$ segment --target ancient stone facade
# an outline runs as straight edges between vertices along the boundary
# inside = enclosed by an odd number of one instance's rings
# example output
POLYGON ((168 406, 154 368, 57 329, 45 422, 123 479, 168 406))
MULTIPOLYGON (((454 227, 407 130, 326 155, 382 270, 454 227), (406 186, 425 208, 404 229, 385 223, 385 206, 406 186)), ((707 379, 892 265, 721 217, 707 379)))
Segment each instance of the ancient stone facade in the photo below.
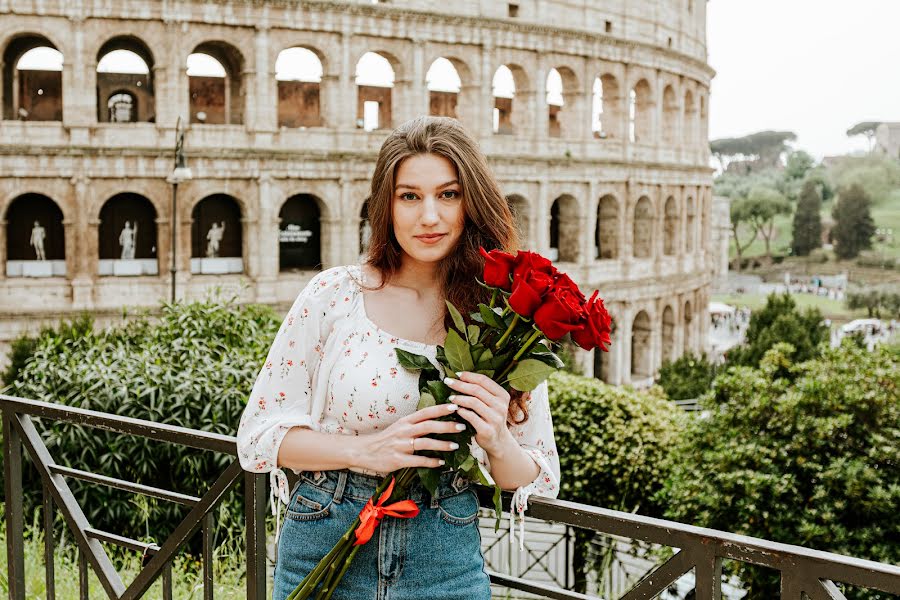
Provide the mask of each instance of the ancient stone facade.
POLYGON ((245 284, 243 299, 286 306, 317 269, 358 261, 366 237, 364 203, 377 151, 388 130, 421 113, 456 116, 480 140, 517 216, 525 246, 550 255, 585 288, 599 287, 617 323, 611 352, 579 356, 585 370, 613 383, 643 382, 651 378, 663 359, 705 346, 709 286, 723 247, 712 242, 712 200, 707 140, 710 70, 706 60, 704 0, 473 0, 439 1, 187 0, 0 0, 0 96, 0 339, 9 340, 17 331, 85 309, 113 319, 124 306, 152 306, 169 295, 173 238, 178 297, 196 298, 212 286, 245 284), (179 183, 174 214, 172 172, 177 119, 188 125, 184 147, 192 178, 179 183), (286 50, 308 53, 320 70, 311 77, 280 77, 278 63, 286 50), (450 62, 460 82, 454 89, 434 89, 425 76, 440 57, 450 62), (388 64, 392 80, 381 86, 365 80, 361 59, 372 51, 388 64), (122 74, 102 67, 104 57, 115 51, 129 51, 145 68, 122 74), (57 70, 34 69, 22 57, 35 48, 57 52, 57 70), (515 91, 503 94, 492 87, 496 73, 507 68, 515 91), (209 72, 192 71, 188 58, 197 54, 216 67, 209 72), (561 81, 561 100, 548 100, 547 81, 561 81))

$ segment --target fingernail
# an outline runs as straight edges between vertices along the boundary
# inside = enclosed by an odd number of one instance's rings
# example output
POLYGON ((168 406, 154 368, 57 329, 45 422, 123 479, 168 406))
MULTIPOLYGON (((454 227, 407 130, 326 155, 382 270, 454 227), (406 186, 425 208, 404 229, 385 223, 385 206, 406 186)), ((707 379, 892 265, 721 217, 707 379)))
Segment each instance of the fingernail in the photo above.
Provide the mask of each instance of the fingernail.
POLYGON ((445 377, 443 380, 443 382, 447 385, 451 385, 455 380, 449 377, 445 377))
POLYGON ((457 372, 455 373, 458 379, 459 378, 460 378, 462 374, 462 372, 457 372))
POLYGON ((456 400, 456 395, 451 395, 448 397, 448 401, 453 402, 456 400))
POLYGON ((445 461, 441 459, 440 461, 439 459, 439 465, 444 465, 445 463, 445 461))
POLYGON ((459 407, 458 405, 454 404, 448 404, 447 407, 450 412, 457 410, 459 407))
POLYGON ((459 448, 459 444, 454 442, 451 442, 450 444, 450 448, 453 450, 457 449, 459 448))
POLYGON ((458 431, 462 431, 466 429, 466 425, 461 423, 457 423, 459 424, 456 424, 456 428, 458 431))

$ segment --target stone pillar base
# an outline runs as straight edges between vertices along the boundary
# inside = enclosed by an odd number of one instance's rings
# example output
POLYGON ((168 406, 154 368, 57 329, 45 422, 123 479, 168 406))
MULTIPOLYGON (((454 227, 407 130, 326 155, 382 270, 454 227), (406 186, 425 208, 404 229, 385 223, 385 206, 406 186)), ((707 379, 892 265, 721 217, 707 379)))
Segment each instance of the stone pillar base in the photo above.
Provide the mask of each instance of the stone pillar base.
POLYGON ((276 289, 277 285, 277 280, 274 278, 261 278, 256 280, 256 295, 255 302, 263 304, 275 304, 277 301, 276 289))
POLYGON ((71 281, 72 295, 72 307, 77 310, 94 308, 93 291, 94 284, 93 280, 87 277, 79 277, 71 281))

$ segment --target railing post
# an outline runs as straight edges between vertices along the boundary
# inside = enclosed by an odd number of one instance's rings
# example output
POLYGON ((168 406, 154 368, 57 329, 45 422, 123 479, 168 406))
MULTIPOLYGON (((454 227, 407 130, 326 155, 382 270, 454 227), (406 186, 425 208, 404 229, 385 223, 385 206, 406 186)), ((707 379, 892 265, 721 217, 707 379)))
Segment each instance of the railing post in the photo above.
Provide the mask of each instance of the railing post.
POLYGON ((714 547, 707 547, 699 554, 695 567, 695 586, 696 600, 721 600, 721 592, 722 558, 716 554, 714 547))
POLYGON ((44 539, 45 577, 46 593, 46 600, 55 600, 55 566, 54 562, 55 550, 54 532, 53 527, 54 517, 52 496, 47 481, 43 485, 43 505, 44 539))
POLYGON ((245 509, 246 533, 247 587, 247 600, 266 600, 266 538, 265 527, 266 505, 266 487, 267 483, 265 474, 245 472, 245 509))
POLYGON ((22 443, 18 433, 11 423, 14 414, 4 410, 2 414, 2 426, 4 441, 4 483, 6 522, 8 581, 9 600, 25 600, 24 570, 24 537, 22 475, 22 443))

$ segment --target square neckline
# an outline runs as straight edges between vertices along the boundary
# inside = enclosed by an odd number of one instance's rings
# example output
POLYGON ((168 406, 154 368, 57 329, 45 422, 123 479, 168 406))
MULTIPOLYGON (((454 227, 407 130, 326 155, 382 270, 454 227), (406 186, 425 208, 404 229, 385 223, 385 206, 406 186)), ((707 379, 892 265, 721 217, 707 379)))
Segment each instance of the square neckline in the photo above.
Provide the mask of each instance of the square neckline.
POLYGON ((363 287, 364 283, 364 275, 361 264, 352 265, 356 272, 356 277, 352 277, 359 293, 359 305, 358 310, 363 320, 378 333, 388 337, 393 340, 423 349, 429 349, 436 350, 438 344, 430 344, 398 336, 385 330, 372 320, 368 314, 365 303, 365 295, 363 287))

